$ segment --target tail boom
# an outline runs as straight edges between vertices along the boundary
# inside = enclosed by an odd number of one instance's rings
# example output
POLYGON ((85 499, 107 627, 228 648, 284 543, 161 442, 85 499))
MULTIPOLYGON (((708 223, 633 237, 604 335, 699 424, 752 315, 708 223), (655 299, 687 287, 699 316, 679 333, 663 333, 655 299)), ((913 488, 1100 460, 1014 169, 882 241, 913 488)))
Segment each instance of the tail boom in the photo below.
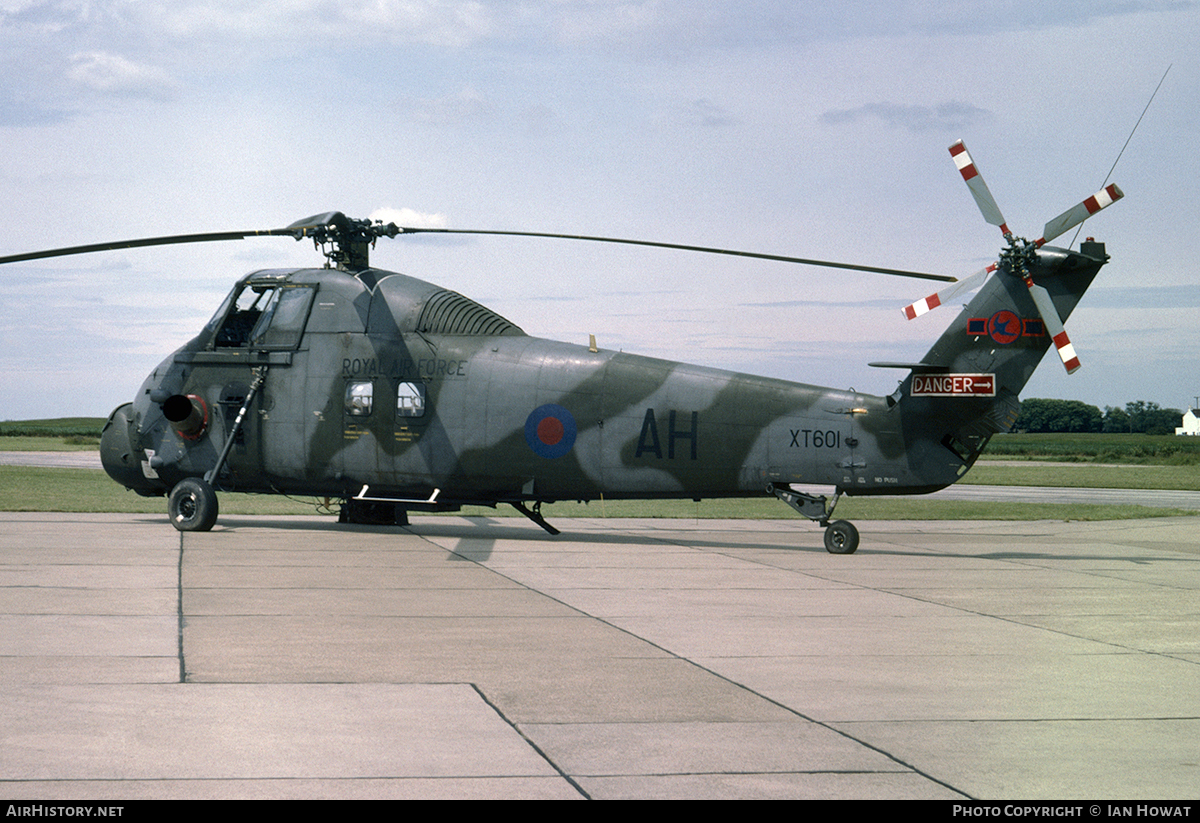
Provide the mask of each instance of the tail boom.
POLYGON ((1047 306, 1039 307, 1022 277, 1002 264, 910 373, 892 397, 902 410, 904 436, 910 459, 925 462, 916 472, 929 477, 932 484, 953 482, 968 470, 994 434, 1010 430, 1019 410, 1019 394, 1052 344, 1070 373, 1080 365, 1060 320, 1065 322, 1108 258, 1103 244, 1089 241, 1077 253, 1048 246, 1038 250, 1032 275, 1046 295, 1038 295, 1047 306), (1052 310, 1053 321, 1042 320, 1052 310))

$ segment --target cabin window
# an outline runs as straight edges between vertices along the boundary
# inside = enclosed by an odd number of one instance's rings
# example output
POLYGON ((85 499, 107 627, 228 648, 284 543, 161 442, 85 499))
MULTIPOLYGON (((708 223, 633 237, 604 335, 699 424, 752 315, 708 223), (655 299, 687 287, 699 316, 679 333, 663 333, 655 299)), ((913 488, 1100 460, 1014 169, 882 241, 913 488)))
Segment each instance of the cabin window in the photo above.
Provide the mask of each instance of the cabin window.
POLYGON ((423 416, 425 408, 425 387, 423 383, 404 382, 399 384, 397 395, 397 403, 396 412, 397 418, 411 418, 423 416))
POLYGON ((347 384, 345 398, 345 413, 350 416, 361 417, 370 415, 373 402, 373 383, 369 381, 363 382, 352 382, 347 384))

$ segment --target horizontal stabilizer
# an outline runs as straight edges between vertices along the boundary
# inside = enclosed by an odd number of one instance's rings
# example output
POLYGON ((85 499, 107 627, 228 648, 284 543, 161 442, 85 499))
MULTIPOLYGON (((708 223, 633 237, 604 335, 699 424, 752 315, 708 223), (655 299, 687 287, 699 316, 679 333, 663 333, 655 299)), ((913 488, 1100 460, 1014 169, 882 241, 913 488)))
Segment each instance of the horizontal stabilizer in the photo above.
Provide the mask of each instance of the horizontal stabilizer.
POLYGON ((879 362, 870 362, 867 366, 877 368, 902 369, 920 373, 946 373, 950 370, 948 366, 923 363, 879 362))

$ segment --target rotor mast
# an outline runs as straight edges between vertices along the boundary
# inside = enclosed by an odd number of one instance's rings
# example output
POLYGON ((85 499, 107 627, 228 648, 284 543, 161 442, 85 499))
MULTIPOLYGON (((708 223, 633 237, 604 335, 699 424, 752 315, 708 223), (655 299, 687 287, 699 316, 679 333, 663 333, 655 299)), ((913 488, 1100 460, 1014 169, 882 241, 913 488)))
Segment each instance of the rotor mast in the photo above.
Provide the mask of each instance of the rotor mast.
POLYGON ((395 237, 403 231, 393 223, 385 225, 380 221, 358 220, 349 218, 341 212, 328 212, 297 221, 286 228, 298 239, 311 236, 315 245, 327 259, 327 266, 355 273, 369 268, 369 251, 380 236, 395 237))

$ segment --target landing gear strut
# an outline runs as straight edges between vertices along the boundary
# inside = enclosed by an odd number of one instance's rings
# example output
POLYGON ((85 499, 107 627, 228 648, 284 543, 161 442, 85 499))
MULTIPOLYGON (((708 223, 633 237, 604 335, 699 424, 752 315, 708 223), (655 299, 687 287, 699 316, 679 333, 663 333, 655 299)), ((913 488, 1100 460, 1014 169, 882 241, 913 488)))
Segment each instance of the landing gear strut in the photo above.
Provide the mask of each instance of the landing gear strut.
POLYGON ((817 496, 796 492, 788 488, 767 484, 767 491, 790 506, 801 515, 825 527, 824 544, 828 552, 835 554, 853 554, 859 546, 859 532, 852 523, 842 520, 830 522, 830 518, 842 492, 838 488, 831 501, 825 495, 817 496))
POLYGON ((552 535, 557 535, 561 532, 546 521, 541 513, 541 500, 535 502, 532 510, 527 507, 520 501, 510 501, 512 506, 519 512, 541 527, 548 533, 552 535))
POLYGON ((255 395, 264 382, 267 369, 266 365, 253 369, 254 379, 230 430, 216 462, 203 478, 187 477, 177 483, 171 491, 168 500, 168 512, 171 523, 178 531, 210 531, 218 518, 219 505, 214 486, 235 441, 239 430, 255 395))

